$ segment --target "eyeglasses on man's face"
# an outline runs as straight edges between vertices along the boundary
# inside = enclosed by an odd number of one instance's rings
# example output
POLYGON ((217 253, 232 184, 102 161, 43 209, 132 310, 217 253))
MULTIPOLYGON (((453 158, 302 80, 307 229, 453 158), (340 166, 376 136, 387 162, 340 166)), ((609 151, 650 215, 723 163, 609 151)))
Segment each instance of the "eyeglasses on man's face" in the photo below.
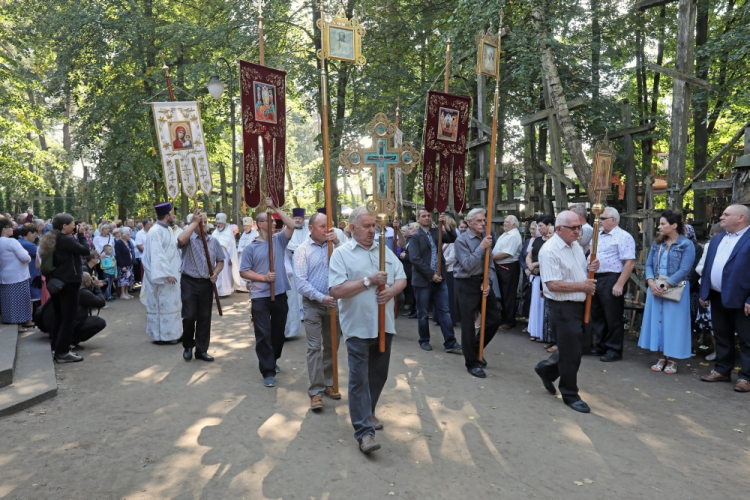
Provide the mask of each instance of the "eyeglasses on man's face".
POLYGON ((613 217, 601 217, 600 215, 599 220, 602 221, 609 220, 615 218, 613 217))
POLYGON ((571 231, 579 231, 583 228, 582 227, 581 225, 573 226, 568 226, 562 225, 564 226, 559 226, 565 228, 571 231))

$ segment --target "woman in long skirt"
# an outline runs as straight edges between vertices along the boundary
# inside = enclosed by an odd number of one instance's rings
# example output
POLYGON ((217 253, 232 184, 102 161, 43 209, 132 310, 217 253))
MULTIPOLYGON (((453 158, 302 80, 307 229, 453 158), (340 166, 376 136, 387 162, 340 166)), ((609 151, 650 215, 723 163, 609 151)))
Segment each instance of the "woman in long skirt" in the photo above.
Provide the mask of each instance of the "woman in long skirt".
POLYGON ((30 255, 17 240, 13 238, 13 227, 10 220, 0 216, 0 315, 2 315, 2 322, 6 324, 17 324, 19 332, 32 325, 32 310, 29 281, 29 270, 28 265, 32 260, 30 255))
POLYGON ((659 226, 660 235, 651 246, 646 266, 646 278, 649 286, 638 346, 658 353, 658 359, 650 370, 672 374, 678 373, 676 359, 689 359, 691 355, 690 286, 686 280, 693 266, 695 252, 693 243, 683 236, 684 229, 681 214, 667 210, 662 213, 659 226), (684 287, 679 301, 670 300, 661 296, 678 287, 684 287))
POLYGON ((554 217, 547 215, 537 219, 537 230, 539 235, 532 244, 531 250, 527 256, 526 262, 530 273, 530 280, 532 284, 528 329, 531 341, 544 342, 544 299, 538 259, 539 251, 554 233, 554 217))

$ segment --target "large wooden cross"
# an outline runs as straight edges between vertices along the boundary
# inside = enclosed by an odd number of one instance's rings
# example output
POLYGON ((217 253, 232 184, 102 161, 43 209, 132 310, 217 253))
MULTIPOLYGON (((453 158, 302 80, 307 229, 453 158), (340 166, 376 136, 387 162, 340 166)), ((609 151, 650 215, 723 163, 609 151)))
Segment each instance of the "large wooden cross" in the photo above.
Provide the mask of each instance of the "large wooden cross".
POLYGON ((357 174, 367 167, 371 168, 373 182, 372 186, 373 198, 365 203, 370 213, 379 214, 395 215, 397 207, 393 177, 396 168, 401 168, 404 174, 409 174, 412 170, 421 160, 421 155, 410 142, 404 141, 399 147, 391 146, 391 140, 396 134, 397 128, 387 117, 384 113, 378 113, 366 127, 367 134, 371 137, 372 143, 369 148, 364 148, 357 139, 346 146, 339 156, 339 162, 353 174, 357 174))
POLYGON ((648 69, 669 76, 673 78, 673 88, 668 173, 668 209, 682 209, 683 194, 682 190, 685 180, 686 155, 688 148, 688 130, 690 115, 691 90, 690 85, 695 85, 711 90, 711 84, 692 76, 694 55, 696 14, 697 10, 696 0, 643 0, 634 5, 635 9, 643 11, 649 8, 660 6, 678 1, 678 23, 675 68, 671 69, 652 64, 647 65, 648 69))
MULTIPOLYGON (((532 126, 540 122, 547 121, 548 126, 551 166, 545 163, 544 159, 540 159, 538 167, 553 179, 553 190, 555 201, 555 211, 559 213, 567 208, 567 187, 572 187, 573 183, 563 174, 562 151, 558 120, 552 103, 548 95, 546 82, 545 80, 544 91, 546 109, 521 118, 521 126, 532 126)), ((586 100, 582 98, 576 98, 567 103, 569 111, 587 106, 586 100)))

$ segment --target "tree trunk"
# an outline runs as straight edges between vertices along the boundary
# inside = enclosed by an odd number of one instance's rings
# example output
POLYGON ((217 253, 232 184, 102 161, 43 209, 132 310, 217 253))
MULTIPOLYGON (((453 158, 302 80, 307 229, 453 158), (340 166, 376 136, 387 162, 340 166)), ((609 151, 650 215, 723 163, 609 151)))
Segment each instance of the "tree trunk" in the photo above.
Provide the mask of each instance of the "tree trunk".
POLYGON ((593 191, 589 188, 592 178, 591 168, 583 153, 582 146, 578 134, 573 125, 556 65, 554 56, 548 43, 550 37, 542 11, 539 4, 540 0, 535 0, 532 9, 534 21, 538 34, 542 63, 549 87, 549 92, 556 114, 565 146, 572 163, 573 168, 578 178, 586 188, 590 199, 594 202, 593 191))
POLYGON ((293 183, 291 175, 289 168, 286 168, 286 173, 287 181, 289 185, 289 190, 292 197, 293 203, 296 208, 300 208, 299 200, 298 199, 295 192, 293 183))
MULTIPOLYGON (((652 170, 653 152, 653 143, 652 139, 641 140, 642 158, 642 180, 651 174, 652 170)), ((646 121, 653 123, 656 121, 655 117, 658 110, 658 106, 660 78, 660 73, 655 72, 654 77, 651 98, 650 118, 646 121)), ((665 28, 663 24, 658 38, 656 65, 663 65, 665 32, 665 28)), ((662 6, 659 17, 663 20, 666 16, 666 8, 662 6)))
POLYGON ((221 189, 220 204, 219 211, 227 214, 231 223, 233 211, 235 210, 230 211, 228 210, 227 195, 227 188, 225 167, 222 161, 219 164, 220 183, 221 189))
MULTIPOLYGON (((38 116, 34 118, 35 122, 35 126, 38 130, 38 136, 40 144, 40 148, 44 151, 48 151, 48 146, 46 140, 44 132, 44 125, 42 120, 38 116)), ((28 89, 27 93, 31 105, 36 107, 35 97, 33 91, 30 89, 28 89)))
POLYGON ((600 86, 600 63, 601 41, 601 28, 600 23, 599 0, 590 0, 590 6, 592 21, 591 30, 592 28, 591 51, 591 88, 592 100, 596 102, 599 98, 600 86))
POLYGON ((65 107, 63 127, 62 129, 63 135, 63 147, 66 152, 70 153, 72 149, 72 143, 70 131, 71 105, 70 93, 67 82, 66 84, 65 93, 65 107))

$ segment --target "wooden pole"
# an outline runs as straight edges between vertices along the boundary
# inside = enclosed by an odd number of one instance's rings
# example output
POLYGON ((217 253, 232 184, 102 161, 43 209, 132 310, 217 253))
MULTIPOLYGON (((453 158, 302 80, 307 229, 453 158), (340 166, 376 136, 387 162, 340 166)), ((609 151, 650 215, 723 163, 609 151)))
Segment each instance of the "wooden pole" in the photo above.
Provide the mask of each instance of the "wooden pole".
MULTIPOLYGON (((210 253, 208 249, 206 237, 202 224, 200 221, 198 225, 199 231, 199 236, 202 242, 205 254, 205 256, 209 272, 209 276, 213 275, 213 267, 211 263, 210 253)), ((165 73, 170 99, 173 103, 175 101, 171 81, 169 74, 169 67, 165 64, 162 69, 165 73)), ((217 288, 216 284, 212 282, 213 290, 219 316, 223 315, 217 288)), ((196 209, 198 207, 196 198, 193 199, 196 209)))
MULTIPOLYGON (((442 253, 442 234, 443 230, 442 225, 439 221, 438 224, 437 258, 437 266, 436 273, 438 277, 441 277, 442 253)), ((449 93, 450 67, 450 46, 451 42, 449 39, 447 42, 444 88, 445 93, 449 93)), ((441 157, 440 164, 440 169, 451 167, 450 160, 441 157), (445 160, 446 166, 442 165, 445 160)))
MULTIPOLYGON (((275 222, 272 216, 273 211, 268 207, 266 211, 267 235, 267 239, 269 258, 269 272, 275 272, 273 245, 273 234, 275 222)), ((259 11, 258 21, 259 23, 259 50, 260 64, 265 65, 264 41, 263 20, 262 11, 259 11)), ((271 192, 270 187, 270 177, 267 170, 267 165, 265 165, 266 171, 266 187, 269 197, 271 192)), ((270 281, 270 297, 271 301, 275 301, 275 283, 270 281)), ((275 153, 273 156, 275 162, 275 153)))
MULTIPOLYGON (((320 63, 321 65, 321 86, 320 90, 321 106, 321 127, 323 143, 324 190, 327 224, 328 229, 333 228, 333 221, 332 217, 333 211, 332 204, 330 162, 330 150, 328 124, 327 85, 327 76, 325 60, 325 50, 323 50, 323 58, 320 63)), ((338 380, 338 364, 337 355, 338 351, 337 332, 337 312, 335 307, 330 308, 332 345, 332 356, 333 388, 334 392, 338 392, 339 383, 338 380)), ((332 241, 328 241, 328 254, 329 262, 334 249, 332 241)), ((321 0, 320 9, 320 18, 324 19, 323 3, 321 0)))
MULTIPOLYGON (((599 217, 604 210, 604 207, 601 202, 602 193, 598 190, 597 195, 597 203, 592 206, 591 210, 595 217, 591 247, 590 262, 593 262, 596 258, 598 242, 600 220, 599 217)), ((585 305, 584 320, 584 324, 588 324, 590 320, 590 313, 591 309, 592 295, 587 295, 585 305)), ((589 270, 588 279, 594 279, 594 272, 589 270)))
MULTIPOLYGON (((383 214, 378 214, 377 219, 377 223, 379 227, 380 238, 379 253, 379 268, 381 272, 385 272, 385 253, 386 249, 385 236, 385 226, 387 222, 387 215, 383 214)), ((386 348, 385 337, 385 304, 379 304, 378 312, 379 316, 379 330, 378 334, 379 344, 379 352, 384 353, 386 348)), ((378 289, 379 292, 385 290, 385 285, 380 285, 378 289)))
MULTIPOLYGON (((496 83, 495 87, 492 131, 489 164, 487 202, 487 223, 486 234, 491 234, 491 226, 493 207, 496 155, 499 99, 499 82, 500 78, 499 69, 499 63, 501 55, 501 40, 503 13, 501 9, 500 16, 500 23, 497 36, 498 44, 498 49, 495 64, 496 83)), ((483 360, 484 340, 485 336, 486 320, 487 296, 483 294, 481 306, 481 319, 478 360, 483 360)), ((484 269, 482 290, 486 289, 488 285, 490 258, 490 248, 486 248, 485 253, 484 269)))

